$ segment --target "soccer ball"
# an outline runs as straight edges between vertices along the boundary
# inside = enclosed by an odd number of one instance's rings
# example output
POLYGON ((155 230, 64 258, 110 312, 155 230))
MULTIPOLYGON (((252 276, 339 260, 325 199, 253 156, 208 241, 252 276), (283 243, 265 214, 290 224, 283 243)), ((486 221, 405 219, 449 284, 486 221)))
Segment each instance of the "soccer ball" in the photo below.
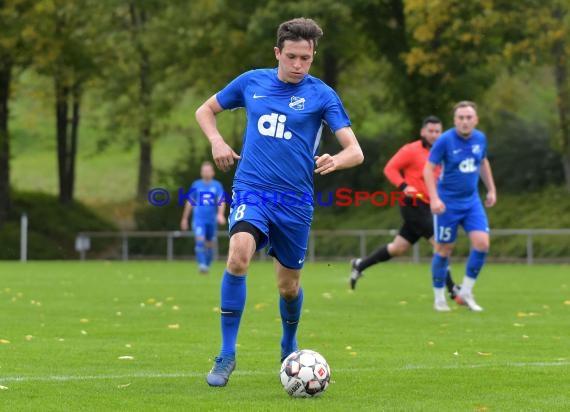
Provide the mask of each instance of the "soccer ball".
POLYGON ((311 397, 318 396, 326 390, 330 381, 330 369, 328 364, 324 357, 317 352, 305 349, 291 353, 283 362, 280 371, 280 379, 284 389, 291 397, 311 397))

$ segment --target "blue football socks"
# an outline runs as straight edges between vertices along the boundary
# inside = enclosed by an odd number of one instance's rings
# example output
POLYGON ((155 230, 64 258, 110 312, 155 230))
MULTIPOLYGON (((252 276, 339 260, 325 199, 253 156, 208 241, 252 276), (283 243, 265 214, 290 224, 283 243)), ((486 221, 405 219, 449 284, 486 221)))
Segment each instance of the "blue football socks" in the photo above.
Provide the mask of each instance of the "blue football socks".
POLYGON ((466 266, 466 276, 476 280, 484 264, 488 252, 483 252, 472 249, 469 255, 466 266))
POLYGON ((281 344, 282 358, 297 350, 296 333, 301 314, 303 299, 303 291, 300 287, 297 297, 291 300, 286 300, 280 295, 279 305, 283 329, 283 334, 281 344))
POLYGON ((195 245, 195 253, 197 262, 199 266, 207 266, 206 259, 206 251, 205 244, 204 240, 196 240, 195 245))
POLYGON ((205 250, 205 263, 208 268, 211 264, 213 259, 213 248, 211 247, 206 247, 205 250))
POLYGON ((246 276, 236 276, 231 274, 226 270, 223 276, 221 286, 221 317, 222 345, 220 357, 225 358, 230 358, 234 359, 236 354, 236 344, 242 313, 244 309, 246 300, 246 276))
POLYGON ((432 280, 434 288, 443 288, 446 280, 448 268, 449 258, 440 255, 435 252, 432 259, 432 280))

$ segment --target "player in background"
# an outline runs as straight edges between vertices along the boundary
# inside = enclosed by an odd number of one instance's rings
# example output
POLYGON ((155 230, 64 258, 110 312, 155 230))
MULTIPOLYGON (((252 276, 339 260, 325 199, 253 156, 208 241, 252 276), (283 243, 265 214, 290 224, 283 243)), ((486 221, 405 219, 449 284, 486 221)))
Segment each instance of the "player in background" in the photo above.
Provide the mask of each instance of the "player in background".
POLYGON ((336 92, 320 80, 308 74, 314 57, 318 40, 324 32, 312 19, 296 18, 279 25, 274 52, 278 68, 252 70, 241 74, 198 108, 195 117, 211 144, 213 159, 220 170, 227 171, 239 160, 233 182, 233 196, 229 219, 230 239, 227 265, 221 283, 221 321, 222 347, 206 380, 210 386, 225 386, 236 364, 236 340, 246 299, 246 275, 255 251, 269 245, 268 254, 273 257, 279 295, 279 308, 282 322, 281 359, 298 349, 296 336, 303 300, 300 278, 306 252, 314 205, 306 202, 284 203, 282 194, 287 193, 289 197, 313 198, 313 177, 315 173, 324 175, 362 163, 363 155, 343 106, 336 92), (216 127, 216 115, 222 111, 244 107, 247 117, 242 151, 239 156, 225 141, 216 127), (333 131, 342 148, 338 153, 317 155, 322 129, 326 125, 333 131))
POLYGON ((214 166, 209 160, 202 163, 200 171, 201 179, 194 181, 189 190, 192 201, 186 200, 180 224, 181 230, 185 231, 189 229, 188 220, 192 213, 192 229, 194 233, 195 243, 195 253, 200 273, 207 274, 209 271, 213 256, 213 249, 216 236, 217 224, 223 225, 226 222, 224 214, 225 210, 225 202, 221 201, 223 194, 223 188, 221 183, 214 179, 215 173, 214 166))
MULTIPOLYGON (((424 119, 420 133, 421 138, 400 148, 394 156, 389 160, 384 169, 384 174, 392 184, 405 194, 404 205, 400 205, 400 211, 404 222, 395 238, 389 243, 381 247, 365 258, 351 259, 351 275, 349 280, 352 289, 355 289, 356 283, 363 275, 364 270, 375 264, 389 260, 394 257, 403 255, 422 237, 427 238, 433 245, 433 219, 429 204, 430 200, 423 178, 423 171, 430 149, 433 144, 442 133, 442 123, 440 119, 434 116, 429 116, 424 119)), ((448 269, 446 279, 446 283, 451 300, 456 297, 457 288, 454 283, 448 269)))
POLYGON ((473 311, 483 311, 482 307, 477 304, 472 293, 473 286, 484 264, 490 245, 488 220, 478 192, 479 176, 487 189, 484 205, 491 208, 496 202, 496 191, 490 164, 487 158, 487 146, 485 134, 475 128, 478 122, 476 103, 468 101, 461 101, 455 105, 453 112, 455 128, 450 129, 443 133, 433 146, 424 170, 424 178, 430 197, 431 210, 434 215, 435 247, 432 262, 432 274, 435 299, 434 307, 441 311, 449 311, 443 292, 445 274, 457 235, 457 229, 460 224, 469 237, 471 248, 466 265, 466 272, 457 298, 473 311), (436 172, 438 165, 442 165, 442 171, 436 184, 436 172))

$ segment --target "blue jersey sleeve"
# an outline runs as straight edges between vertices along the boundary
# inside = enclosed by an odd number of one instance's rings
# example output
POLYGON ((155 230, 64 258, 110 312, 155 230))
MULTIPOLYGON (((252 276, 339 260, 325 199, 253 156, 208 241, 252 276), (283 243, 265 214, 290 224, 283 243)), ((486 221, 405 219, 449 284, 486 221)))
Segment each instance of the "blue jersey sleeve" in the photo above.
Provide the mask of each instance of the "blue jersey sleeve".
POLYGON ((436 140, 433 145, 429 153, 428 160, 430 162, 437 165, 442 163, 444 159, 446 148, 446 139, 442 136, 436 140))
POLYGON ((345 110, 339 97, 334 90, 330 89, 330 96, 325 107, 325 111, 323 117, 325 121, 333 133, 344 127, 352 126, 350 120, 345 110))
POLYGON ((250 75, 253 71, 249 71, 242 74, 234 79, 224 87, 221 91, 217 93, 216 98, 218 102, 223 109, 237 109, 235 108, 245 107, 244 91, 250 75))

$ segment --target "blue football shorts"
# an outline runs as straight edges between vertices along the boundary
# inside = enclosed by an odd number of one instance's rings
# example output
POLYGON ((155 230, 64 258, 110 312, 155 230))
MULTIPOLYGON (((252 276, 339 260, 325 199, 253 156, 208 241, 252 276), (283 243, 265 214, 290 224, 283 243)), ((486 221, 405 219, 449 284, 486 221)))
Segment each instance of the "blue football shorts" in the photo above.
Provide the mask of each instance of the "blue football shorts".
POLYGON ((264 236, 257 246, 257 251, 269 245, 267 254, 274 257, 284 266, 290 269, 302 269, 308 245, 309 235, 313 212, 313 205, 296 203, 295 205, 280 201, 279 197, 270 199, 255 191, 249 190, 245 191, 234 191, 229 217, 229 231, 237 222, 244 221, 250 223, 262 232, 264 236))
POLYGON ((216 220, 212 221, 206 222, 202 220, 192 220, 192 229, 195 237, 204 237, 206 241, 211 241, 216 238, 217 222, 216 220))
POLYGON ((434 235, 436 243, 454 243, 457 237, 457 229, 460 224, 466 233, 474 231, 481 231, 489 233, 489 226, 487 216, 481 201, 478 199, 470 205, 466 207, 455 208, 449 205, 444 201, 446 205, 446 210, 441 214, 433 216, 434 226, 434 235))

